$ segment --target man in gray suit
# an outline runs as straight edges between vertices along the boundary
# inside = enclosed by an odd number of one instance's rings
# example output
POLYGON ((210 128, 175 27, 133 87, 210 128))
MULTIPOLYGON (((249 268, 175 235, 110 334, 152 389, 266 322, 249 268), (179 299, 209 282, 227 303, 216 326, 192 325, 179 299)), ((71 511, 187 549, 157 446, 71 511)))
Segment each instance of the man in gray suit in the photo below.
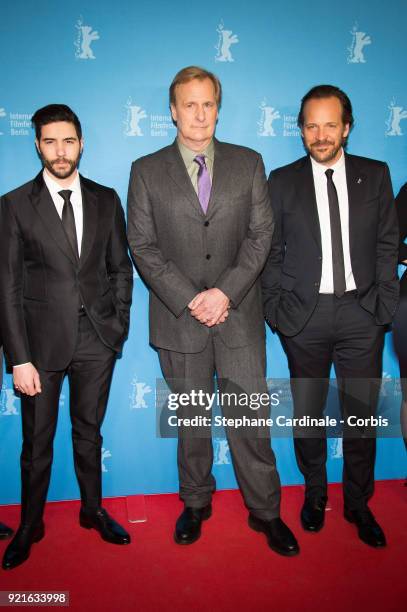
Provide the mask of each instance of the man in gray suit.
MULTIPOLYGON (((214 135, 221 99, 221 85, 216 76, 200 68, 192 66, 181 70, 175 77, 170 88, 170 102, 172 117, 177 127, 177 139, 173 144, 136 161, 131 170, 128 201, 128 239, 135 261, 150 290, 150 342, 157 348, 163 374, 173 392, 191 394, 198 391, 213 394, 216 372, 219 392, 249 398, 267 394, 265 375, 265 333, 259 277, 269 252, 273 230, 273 221, 263 163, 260 155, 249 149, 216 141, 214 135)), ((249 527, 265 533, 272 549, 283 555, 294 555, 300 552, 295 537, 279 517, 280 483, 267 427, 263 424, 269 413, 269 401, 255 412, 248 409, 255 426, 226 430, 237 480, 249 512, 249 527)), ((211 414, 201 406, 196 410, 192 403, 178 408, 178 463, 181 498, 186 506, 177 521, 174 537, 177 544, 191 544, 200 537, 202 521, 210 517, 215 481, 211 473, 213 454, 210 427, 183 428, 184 418, 211 414)), ((222 404, 223 416, 232 419, 243 411, 236 401, 222 404)))

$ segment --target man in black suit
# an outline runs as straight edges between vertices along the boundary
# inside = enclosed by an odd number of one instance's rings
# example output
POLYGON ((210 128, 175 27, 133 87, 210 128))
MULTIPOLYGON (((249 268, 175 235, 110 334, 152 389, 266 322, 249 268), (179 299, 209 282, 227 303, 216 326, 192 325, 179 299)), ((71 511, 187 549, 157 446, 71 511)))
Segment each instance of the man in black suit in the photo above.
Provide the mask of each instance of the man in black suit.
POLYGON ((132 286, 132 266, 128 254, 123 210, 116 192, 80 176, 77 169, 83 147, 81 126, 77 117, 66 105, 48 105, 35 113, 32 119, 36 132, 36 147, 45 169, 33 180, 1 198, 0 307, 5 351, 12 366, 15 388, 22 394, 23 446, 21 458, 22 490, 21 525, 5 553, 2 567, 9 570, 28 559, 32 543, 41 540, 44 534, 43 512, 50 478, 53 440, 56 426, 60 391, 64 376, 68 375, 70 386, 70 407, 75 468, 81 495, 80 525, 98 530, 104 540, 118 544, 130 543, 129 535, 101 508, 101 425, 104 417, 114 365, 128 331, 132 286))
MULTIPOLYGON (((382 352, 386 325, 391 322, 398 300, 397 260, 398 232, 389 171, 385 163, 344 153, 344 147, 353 123, 352 107, 348 96, 336 86, 322 85, 310 90, 302 100, 298 121, 308 156, 272 172, 268 180, 276 225, 269 258, 262 277, 265 316, 272 328, 277 330, 288 359, 294 403, 294 416, 321 418, 327 395, 329 374, 333 362, 336 371, 345 426, 343 445, 344 462, 343 479, 345 519, 357 525, 360 539, 372 546, 385 546, 385 535, 367 506, 374 487, 375 438, 373 429, 351 427, 350 416, 368 418, 374 415, 382 366, 382 352)), ((301 515, 302 525, 306 530, 316 532, 322 528, 327 497, 326 459, 327 455, 326 433, 324 429, 296 429, 294 443, 298 466, 305 478, 306 492, 301 515)))
MULTIPOLYGON (((0 522, 0 540, 4 540, 9 538, 13 535, 13 530, 3 523, 0 522)), ((3 354, 2 341, 0 336, 0 391, 2 387, 3 375, 3 354)))

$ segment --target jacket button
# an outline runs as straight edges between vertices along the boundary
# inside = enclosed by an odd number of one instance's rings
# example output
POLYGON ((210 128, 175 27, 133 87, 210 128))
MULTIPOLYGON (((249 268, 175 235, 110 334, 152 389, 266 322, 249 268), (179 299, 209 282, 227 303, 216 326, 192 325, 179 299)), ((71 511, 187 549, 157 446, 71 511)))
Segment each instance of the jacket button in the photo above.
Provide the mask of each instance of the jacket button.
POLYGON ((322 260, 322 256, 318 256, 318 260, 321 261, 322 260))
POLYGON ((207 254, 206 257, 207 260, 211 259, 211 255, 209 254, 207 254))
POLYGON ((209 225, 209 221, 205 221, 204 224, 205 227, 208 227, 209 225))
POLYGON ((319 285, 319 282, 315 282, 314 285, 316 287, 320 286, 319 285))

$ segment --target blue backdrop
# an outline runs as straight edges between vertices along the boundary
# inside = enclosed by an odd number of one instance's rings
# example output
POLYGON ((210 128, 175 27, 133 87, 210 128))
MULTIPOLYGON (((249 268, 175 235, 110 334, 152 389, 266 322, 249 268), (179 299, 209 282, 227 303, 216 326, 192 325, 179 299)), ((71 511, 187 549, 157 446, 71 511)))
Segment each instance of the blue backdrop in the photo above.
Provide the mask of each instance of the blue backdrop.
MULTIPOLYGON (((99 182, 116 188, 124 204, 131 161, 171 143, 175 135, 168 108, 168 87, 175 73, 186 65, 197 64, 216 72, 223 83, 224 99, 217 131, 219 139, 252 147, 263 154, 267 172, 304 154, 296 123, 300 98, 311 86, 324 82, 336 84, 348 93, 354 105, 356 124, 349 143, 349 152, 388 161, 396 192, 407 177, 407 41, 401 24, 407 23, 407 5, 400 0, 342 1, 340 9, 321 0, 280 2, 255 0, 249 3, 229 0, 207 0, 202 7, 181 0, 172 5, 162 0, 108 0, 56 3, 49 0, 8 0, 1 3, 0 42, 0 190, 1 194, 31 179, 40 169, 29 119, 36 109, 51 102, 67 103, 78 113, 84 129, 85 147, 80 172, 99 182)), ((156 438, 155 387, 160 371, 156 354, 148 345, 147 291, 136 273, 130 338, 116 367, 104 428, 104 494, 108 496, 177 491, 176 440, 156 438)), ((0 399, 0 504, 19 501, 20 405, 12 390, 11 377, 6 375, 0 399)), ((66 385, 61 398, 50 499, 78 498, 73 469, 66 385)), ((404 477, 406 468, 404 449, 400 439, 379 440, 376 478, 404 477)), ((274 445, 282 480, 286 485, 301 482, 290 439, 276 439, 274 445)), ((227 446, 222 440, 215 440, 215 473, 219 488, 236 487, 227 446)), ((276 336, 268 335, 268 376, 287 377, 286 360, 276 336)), ((334 439, 330 441, 329 480, 341 480, 341 443, 334 439)), ((384 377, 399 376, 389 336, 384 354, 384 377)))

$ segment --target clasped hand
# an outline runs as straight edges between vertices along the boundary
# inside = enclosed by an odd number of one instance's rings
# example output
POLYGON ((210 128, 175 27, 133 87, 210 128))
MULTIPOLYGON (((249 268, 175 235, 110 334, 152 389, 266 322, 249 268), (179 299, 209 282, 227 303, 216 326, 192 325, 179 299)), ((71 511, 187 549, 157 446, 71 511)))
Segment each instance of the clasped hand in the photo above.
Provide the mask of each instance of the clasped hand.
POLYGON ((27 363, 18 367, 13 367, 13 380, 15 388, 22 393, 30 396, 34 396, 38 393, 41 393, 41 386, 40 377, 38 371, 31 363, 27 363))
POLYGON ((197 294, 193 300, 188 305, 192 316, 196 318, 201 323, 209 327, 223 323, 229 315, 230 301, 228 297, 220 290, 216 288, 212 288, 197 294))

